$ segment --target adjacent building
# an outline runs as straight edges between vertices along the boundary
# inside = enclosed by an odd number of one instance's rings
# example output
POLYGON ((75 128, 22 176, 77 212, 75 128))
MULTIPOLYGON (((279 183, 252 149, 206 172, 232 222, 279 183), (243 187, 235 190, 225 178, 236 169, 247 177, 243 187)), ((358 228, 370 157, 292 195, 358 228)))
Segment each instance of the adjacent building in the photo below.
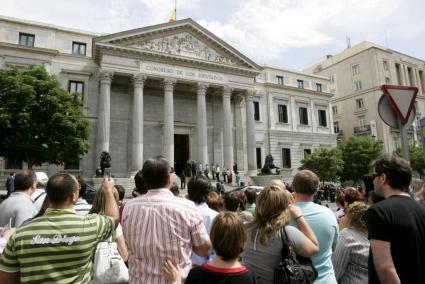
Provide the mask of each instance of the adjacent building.
MULTIPOLYGON (((85 177, 91 177, 98 166, 100 153, 106 149, 112 156, 112 173, 118 177, 127 177, 141 168, 144 160, 154 155, 164 154, 178 172, 188 160, 230 168, 237 162, 239 170, 247 174, 256 174, 268 153, 273 155, 275 165, 283 169, 288 178, 296 172, 302 158, 318 147, 332 147, 336 145, 330 102, 332 96, 327 76, 310 75, 257 64, 191 19, 186 19, 173 22, 105 35, 70 29, 47 24, 0 16, 0 69, 12 66, 44 65, 48 72, 55 75, 65 89, 81 94, 85 116, 90 122, 90 150, 79 163, 60 167, 45 164, 42 168, 50 174, 60 170, 81 172, 85 177)), ((26 167, 21 161, 0 160, 0 168, 4 174, 11 169, 26 167)))
POLYGON ((334 56, 328 55, 326 59, 310 66, 303 71, 309 73, 324 76, 330 79, 330 91, 335 94, 332 99, 332 107, 334 132, 338 134, 338 139, 343 140, 353 136, 363 136, 372 138, 383 142, 386 153, 391 154, 401 145, 399 131, 389 127, 382 121, 378 113, 378 101, 382 94, 380 87, 384 84, 407 86, 414 86, 418 88, 418 95, 415 103, 416 113, 416 118, 408 133, 411 140, 418 141, 418 119, 424 115, 425 109, 425 79, 424 75, 425 61, 369 42, 364 42, 347 49, 334 56))

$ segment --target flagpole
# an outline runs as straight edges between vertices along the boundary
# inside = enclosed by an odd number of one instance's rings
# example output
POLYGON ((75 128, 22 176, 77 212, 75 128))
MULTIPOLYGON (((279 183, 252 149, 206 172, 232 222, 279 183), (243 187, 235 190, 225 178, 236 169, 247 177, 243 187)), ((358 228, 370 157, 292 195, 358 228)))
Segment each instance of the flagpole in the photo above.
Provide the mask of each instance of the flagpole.
POLYGON ((175 17, 177 21, 177 15, 176 4, 177 0, 175 0, 175 17))

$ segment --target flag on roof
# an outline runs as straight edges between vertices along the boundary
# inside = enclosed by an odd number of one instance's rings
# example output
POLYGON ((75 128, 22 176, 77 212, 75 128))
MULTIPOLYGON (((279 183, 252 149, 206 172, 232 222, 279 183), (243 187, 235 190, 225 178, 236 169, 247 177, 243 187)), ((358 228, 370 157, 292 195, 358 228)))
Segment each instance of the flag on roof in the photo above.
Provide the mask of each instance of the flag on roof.
POLYGON ((169 23, 177 21, 176 20, 176 9, 174 9, 170 17, 169 22, 169 23))

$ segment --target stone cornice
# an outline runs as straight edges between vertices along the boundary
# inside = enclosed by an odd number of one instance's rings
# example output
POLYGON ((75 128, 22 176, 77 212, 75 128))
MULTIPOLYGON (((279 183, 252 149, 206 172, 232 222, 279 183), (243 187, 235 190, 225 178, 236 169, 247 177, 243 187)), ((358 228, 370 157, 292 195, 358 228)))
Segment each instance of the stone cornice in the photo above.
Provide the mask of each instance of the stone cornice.
POLYGON ((237 73, 254 77, 258 75, 261 71, 247 68, 222 64, 215 62, 187 57, 184 56, 174 55, 157 52, 128 47, 117 46, 112 44, 100 43, 96 43, 97 50, 95 58, 98 61, 100 57, 100 53, 104 52, 107 54, 111 54, 128 56, 140 59, 141 57, 158 61, 162 61, 169 64, 171 62, 188 66, 188 64, 197 66, 197 67, 202 68, 208 67, 215 71, 227 71, 227 73, 237 73))
POLYGON ((90 77, 94 74, 93 73, 89 71, 79 70, 62 69, 61 72, 62 73, 70 75, 74 75, 90 77))
POLYGON ((335 95, 331 93, 321 92, 320 92, 308 89, 303 89, 286 85, 280 85, 272 83, 266 82, 265 83, 261 83, 267 88, 270 88, 280 90, 287 90, 291 91, 304 92, 310 94, 318 95, 328 97, 332 97, 335 95))
POLYGON ((46 55, 55 56, 59 54, 58 50, 44 48, 34 47, 23 46, 18 44, 12 44, 8 43, 0 42, 0 47, 7 48, 15 50, 26 51, 33 53, 36 53, 46 55))

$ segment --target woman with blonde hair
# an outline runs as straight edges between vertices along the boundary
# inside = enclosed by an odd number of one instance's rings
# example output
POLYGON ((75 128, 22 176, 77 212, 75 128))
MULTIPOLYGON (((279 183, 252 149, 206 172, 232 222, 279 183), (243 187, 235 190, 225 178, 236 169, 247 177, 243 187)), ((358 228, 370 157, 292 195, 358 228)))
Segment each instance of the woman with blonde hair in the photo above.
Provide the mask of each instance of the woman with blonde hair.
POLYGON ((247 225, 247 244, 245 250, 241 255, 243 264, 256 275, 256 279, 261 283, 273 283, 274 279, 274 267, 279 264, 281 257, 281 252, 283 245, 281 235, 285 231, 292 246, 297 254, 304 257, 311 257, 319 251, 318 241, 315 235, 303 216, 299 207, 291 204, 291 195, 286 193, 283 189, 277 186, 271 185, 270 187, 266 187, 262 190, 257 198, 257 203, 254 215, 254 221, 247 225), (297 221, 300 229, 288 225, 290 221, 291 217, 297 221))
POLYGON ((336 248, 332 256, 332 260, 334 268, 336 279, 339 283, 368 283, 368 265, 369 249, 370 245, 368 240, 366 223, 364 219, 368 206, 363 202, 353 202, 348 208, 346 215, 348 227, 344 229, 340 232, 336 248))
MULTIPOLYGON (((98 190, 94 198, 91 210, 90 209, 89 214, 96 214, 105 215, 106 207, 106 201, 105 192, 102 190, 98 190)), ((128 259, 128 253, 123 234, 122 228, 120 224, 116 228, 114 236, 113 234, 113 239, 117 244, 117 249, 125 263, 128 259)), ((118 207, 119 203, 119 194, 116 188, 114 186, 113 191, 113 195, 118 207)))

